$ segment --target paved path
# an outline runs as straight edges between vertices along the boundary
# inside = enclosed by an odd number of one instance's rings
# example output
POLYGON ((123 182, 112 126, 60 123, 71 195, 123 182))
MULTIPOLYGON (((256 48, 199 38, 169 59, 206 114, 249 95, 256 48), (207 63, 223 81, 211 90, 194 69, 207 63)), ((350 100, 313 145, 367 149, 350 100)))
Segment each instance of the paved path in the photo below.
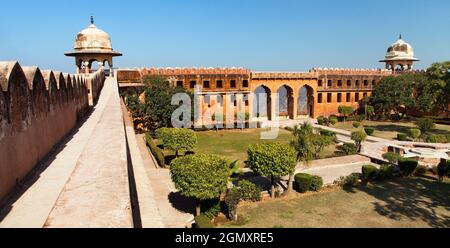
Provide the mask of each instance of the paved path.
POLYGON ((132 227, 128 187, 124 133, 116 80, 110 77, 106 81, 97 104, 89 117, 72 136, 68 138, 45 164, 44 169, 33 181, 27 183, 29 188, 5 209, 3 213, 5 217, 0 223, 0 227, 30 227, 39 228, 44 226, 61 227, 132 227))
POLYGON ((312 161, 307 165, 300 163, 296 170, 296 173, 306 173, 321 176, 324 180, 324 184, 331 184, 337 179, 342 176, 347 176, 353 173, 360 173, 362 166, 367 164, 371 164, 370 159, 364 156, 356 155, 352 155, 354 156, 349 156, 333 158, 317 160, 312 161))
POLYGON ((148 152, 147 147, 144 141, 144 134, 140 134, 136 136, 138 145, 142 155, 143 160, 145 164, 146 175, 147 175, 154 193, 154 197, 159 213, 162 217, 162 221, 165 227, 172 228, 183 228, 191 222, 194 217, 193 215, 195 204, 192 200, 182 197, 177 191, 171 179, 170 172, 168 169, 157 169, 153 156, 148 152))

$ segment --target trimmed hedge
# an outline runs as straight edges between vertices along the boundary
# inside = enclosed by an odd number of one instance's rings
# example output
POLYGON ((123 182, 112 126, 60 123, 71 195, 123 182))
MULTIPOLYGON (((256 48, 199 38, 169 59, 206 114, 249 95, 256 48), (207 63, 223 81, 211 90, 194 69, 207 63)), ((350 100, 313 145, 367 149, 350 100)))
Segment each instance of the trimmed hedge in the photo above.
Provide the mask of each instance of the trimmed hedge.
POLYGON ((214 224, 213 226, 211 219, 204 215, 198 215, 200 216, 196 216, 194 220, 195 220, 196 228, 214 228, 214 224))
POLYGON ((295 180, 297 187, 297 188, 300 193, 304 193, 311 189, 313 177, 311 175, 304 173, 300 173, 295 175, 295 180))
POLYGON ((394 176, 394 166, 387 164, 383 164, 382 166, 381 164, 377 177, 379 180, 383 180, 392 179, 394 176))
POLYGON ((256 202, 261 200, 261 189, 255 184, 247 180, 242 180, 238 182, 238 186, 240 190, 241 194, 241 197, 243 200, 256 202))
POLYGON ((336 117, 331 117, 330 116, 329 121, 332 125, 336 125, 338 122, 338 118, 336 117))
POLYGON ((324 125, 325 123, 325 117, 323 116, 319 116, 318 118, 317 116, 317 121, 319 125, 324 125))
POLYGON ((165 157, 162 150, 154 143, 152 136, 150 133, 146 133, 145 137, 146 141, 147 144, 150 149, 151 152, 157 161, 160 167, 164 167, 166 166, 165 161, 165 157))
POLYGON ((344 143, 344 144, 338 147, 338 149, 342 154, 347 155, 353 155, 357 154, 357 148, 355 144, 353 143, 344 143))
POLYGON ((335 132, 323 129, 320 129, 319 133, 321 134, 319 135, 326 136, 334 138, 333 139, 333 141, 337 142, 337 134, 335 132))
POLYGON ((353 124, 352 124, 354 128, 358 128, 362 125, 361 124, 360 122, 353 122, 353 124))
POLYGON ((401 158, 400 158, 398 162, 399 167, 402 174, 402 175, 407 177, 412 175, 416 169, 418 165, 418 161, 413 159, 401 158))
POLYGON ((318 191, 323 187, 324 181, 323 183, 323 179, 322 177, 313 175, 312 177, 310 190, 314 191, 318 191))
POLYGON ((407 141, 407 134, 402 133, 398 133, 397 136, 397 140, 402 141, 407 141))
POLYGON ((439 135, 431 134, 433 135, 428 135, 426 141, 429 143, 450 143, 450 135, 439 135))
POLYGON ((374 134, 375 130, 375 129, 371 127, 367 127, 364 129, 367 135, 372 136, 374 134))
POLYGON ((353 173, 345 177, 343 176, 337 179, 334 183, 335 184, 341 187, 354 187, 358 185, 360 177, 360 174, 356 173, 353 173))
POLYGON ((364 165, 362 168, 362 175, 363 179, 370 181, 375 179, 376 178, 379 171, 374 165, 364 165))

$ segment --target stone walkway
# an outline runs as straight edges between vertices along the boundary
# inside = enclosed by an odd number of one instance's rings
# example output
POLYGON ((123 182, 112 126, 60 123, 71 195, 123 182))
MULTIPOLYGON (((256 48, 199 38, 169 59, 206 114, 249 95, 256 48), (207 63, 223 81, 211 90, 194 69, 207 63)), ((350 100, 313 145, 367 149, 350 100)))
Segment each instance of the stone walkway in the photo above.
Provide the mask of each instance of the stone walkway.
POLYGON ((125 138, 118 94, 117 83, 114 78, 107 78, 98 102, 89 118, 69 137, 62 144, 44 165, 42 171, 33 180, 25 183, 28 188, 5 207, 2 213, 3 219, 0 223, 0 227, 24 227, 39 228, 44 226, 53 227, 133 227, 131 215, 127 171, 125 138))
POLYGON ((368 164, 372 164, 370 159, 367 157, 359 155, 352 155, 354 156, 349 156, 333 158, 317 160, 312 161, 311 163, 307 165, 300 163, 296 170, 296 173, 306 173, 320 176, 324 179, 324 184, 331 184, 337 179, 342 176, 347 176, 353 173, 361 173, 362 166, 368 164))
POLYGON ((193 213, 195 204, 191 199, 187 199, 178 194, 171 179, 170 172, 168 169, 158 169, 155 163, 153 156, 149 153, 146 145, 144 141, 144 135, 139 133, 136 137, 138 146, 141 152, 142 157, 145 164, 146 175, 147 175, 154 193, 154 197, 159 213, 162 217, 162 221, 165 227, 172 228, 183 228, 190 224, 194 218, 193 213))

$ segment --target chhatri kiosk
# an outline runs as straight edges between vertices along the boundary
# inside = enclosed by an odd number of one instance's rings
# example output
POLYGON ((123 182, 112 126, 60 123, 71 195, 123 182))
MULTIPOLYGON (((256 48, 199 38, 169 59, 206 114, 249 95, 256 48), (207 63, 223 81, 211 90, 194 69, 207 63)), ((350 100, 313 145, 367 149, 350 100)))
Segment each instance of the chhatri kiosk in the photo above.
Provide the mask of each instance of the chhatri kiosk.
POLYGON ((91 23, 88 27, 77 34, 76 40, 74 46, 74 51, 65 54, 66 56, 75 57, 76 66, 76 70, 77 74, 84 73, 91 73, 92 64, 96 61, 100 67, 104 67, 107 63, 109 67, 110 74, 112 75, 113 62, 113 57, 122 56, 122 54, 113 50, 110 36, 105 32, 94 25, 94 20, 91 16, 91 23))

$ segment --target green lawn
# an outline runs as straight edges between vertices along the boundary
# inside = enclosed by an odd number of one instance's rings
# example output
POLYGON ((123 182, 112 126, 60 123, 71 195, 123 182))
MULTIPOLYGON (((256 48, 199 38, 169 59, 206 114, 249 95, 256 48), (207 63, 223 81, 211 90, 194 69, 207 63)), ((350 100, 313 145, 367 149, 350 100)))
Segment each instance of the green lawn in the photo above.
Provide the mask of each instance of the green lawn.
MULTIPOLYGON (((247 150, 249 145, 265 142, 280 142, 288 144, 292 141, 293 137, 292 133, 284 129, 279 129, 279 133, 278 138, 271 140, 261 140, 261 133, 270 130, 268 129, 246 129, 242 130, 231 130, 209 131, 200 131, 196 132, 198 139, 198 143, 194 153, 200 153, 215 154, 220 155, 233 161, 238 160, 242 167, 247 159, 247 150)), ((324 150, 319 156, 322 158, 326 158, 335 156, 336 149, 336 145, 331 145, 324 150)), ((165 149, 164 153, 169 157, 165 160, 169 163, 173 158, 174 153, 165 149)), ((162 144, 160 142, 156 141, 158 144, 162 144)))
POLYGON ((291 199, 280 199, 238 207, 239 222, 223 224, 222 227, 242 227, 246 228, 253 227, 260 228, 283 227, 287 228, 294 227, 311 227, 316 228, 323 227, 327 228, 332 227, 450 227, 450 179, 443 183, 437 183, 434 178, 424 177, 405 179, 399 178, 394 180, 376 183, 347 190, 338 188, 328 189, 321 192, 298 196, 291 199))
MULTIPOLYGON (((414 123, 410 122, 401 122, 379 121, 364 121, 362 123, 364 127, 373 127, 375 130, 374 136, 382 138, 389 139, 393 140, 397 138, 397 133, 408 133, 409 129, 416 127, 414 123)), ((437 134, 450 134, 450 125, 436 124, 436 128, 430 133, 437 134)), ((346 122, 340 122, 333 126, 333 127, 342 129, 350 131, 354 131, 359 130, 353 127, 353 122, 350 121, 346 122)), ((358 129, 362 129, 362 127, 358 129)))

